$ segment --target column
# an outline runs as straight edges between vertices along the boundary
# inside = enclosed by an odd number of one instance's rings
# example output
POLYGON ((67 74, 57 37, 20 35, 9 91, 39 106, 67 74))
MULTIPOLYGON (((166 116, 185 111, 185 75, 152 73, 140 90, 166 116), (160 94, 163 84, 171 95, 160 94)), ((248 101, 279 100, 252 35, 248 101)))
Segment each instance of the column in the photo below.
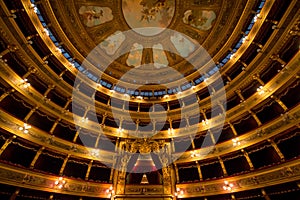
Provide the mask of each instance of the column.
MULTIPOLYGON (((258 125, 259 126, 263 125, 262 124, 254 112, 252 111, 247 107, 246 108, 247 110, 252 116, 256 121, 258 125)), ((241 93, 241 90, 237 90, 236 92, 242 101, 246 101, 245 100, 241 93)), ((255 79, 254 77, 257 77, 255 76, 252 77, 255 79)), ((263 81, 262 84, 263 85, 264 85, 263 81)))
MULTIPOLYGON (((101 139, 102 132, 99 132, 99 133, 96 140, 95 145, 94 147, 97 148, 99 143, 100 137, 101 139)), ((107 116, 106 112, 103 116, 101 124, 100 123, 101 128, 102 128, 105 122, 105 120, 107 116)))
POLYGON ((289 110, 288 109, 286 105, 277 97, 273 95, 270 97, 275 100, 284 110, 285 111, 289 110))
POLYGON ((29 113, 28 113, 24 119, 24 121, 28 121, 28 120, 32 115, 38 108, 39 107, 34 107, 36 108, 31 109, 29 113))
POLYGON ((137 112, 140 112, 140 102, 138 102, 138 108, 137 112))
POLYGON ((285 158, 281 151, 278 147, 277 144, 272 140, 270 139, 266 140, 270 143, 275 150, 276 152, 279 156, 282 161, 286 160, 285 159, 285 158))
POLYGON ((262 188, 261 191, 262 194, 265 199, 266 200, 271 200, 269 196, 267 194, 265 190, 265 189, 262 188))
POLYGON ((193 139, 191 135, 190 136, 191 144, 193 149, 195 150, 195 144, 193 139))
POLYGON ((62 76, 69 70, 66 69, 62 71, 59 75, 60 79, 62 79, 62 76))
POLYGON ((222 159, 220 158, 222 157, 218 157, 218 159, 220 163, 221 167, 223 171, 224 176, 228 176, 224 163, 222 159))
POLYGON ((59 122, 62 120, 60 118, 56 120, 52 126, 49 132, 51 135, 52 135, 59 122))
POLYGON ((79 135, 82 128, 80 127, 79 127, 76 132, 74 137, 72 141, 73 142, 75 143, 79 135))
POLYGON ((42 152, 45 148, 46 147, 41 147, 37 152, 33 160, 30 165, 30 169, 33 169, 36 162, 42 152))
POLYGON ((247 152, 243 149, 241 151, 246 159, 248 163, 249 167, 250 165, 250 170, 254 170, 254 167, 252 162, 247 152))
POLYGON ((234 135, 237 136, 238 136, 237 132, 232 123, 228 122, 229 125, 232 130, 234 135))
POLYGON ((259 74, 255 74, 257 75, 253 75, 253 79, 256 80, 263 86, 266 84, 260 79, 259 74))
MULTIPOLYGON (((113 183, 113 179, 115 171, 116 171, 115 169, 117 162, 115 158, 113 161, 113 165, 112 167, 109 181, 112 183, 113 183)), ((120 138, 117 138, 116 144, 115 147, 115 153, 119 154, 118 153, 119 151, 120 139, 120 138)))
POLYGON ((7 147, 17 136, 15 135, 6 140, 4 144, 2 146, 0 150, 0 156, 7 147))
POLYGON ((176 183, 179 184, 180 183, 180 179, 177 165, 178 164, 174 163, 175 174, 176 178, 176 183))
POLYGON ((0 102, 12 93, 16 91, 13 89, 11 89, 1 95, 0 98, 0 102))
POLYGON ((65 105, 63 109, 65 110, 69 105, 72 101, 72 98, 69 98, 65 105))
POLYGON ((60 170, 59 175, 62 176, 64 170, 68 160, 70 156, 70 154, 68 154, 66 158, 65 158, 62 166, 60 170))
MULTIPOLYGON (((216 141, 213 134, 210 130, 211 129, 208 129, 208 133, 210 134, 211 139, 214 145, 215 143, 216 145, 216 141)), ((208 120, 206 115, 205 110, 201 109, 201 111, 199 112, 201 112, 203 116, 205 121, 207 121, 208 120)))
POLYGON ((24 75, 23 74, 22 79, 26 79, 29 75, 36 72, 36 69, 34 67, 30 67, 32 68, 29 68, 28 72, 24 75))
POLYGON ((252 116, 255 120, 257 122, 258 126, 261 126, 262 124, 258 117, 257 116, 253 111, 249 110, 248 111, 252 116))
POLYGON ((18 50, 18 47, 17 47, 13 45, 8 45, 7 48, 8 49, 6 49, 0 53, 0 58, 1 58, 5 55, 11 52, 16 52, 14 51, 18 50))
POLYGON ((90 160, 87 171, 85 176, 85 180, 88 180, 90 172, 93 162, 93 160, 90 160))
POLYGON ((10 200, 15 200, 18 195, 20 191, 20 188, 17 188, 10 198, 10 200))
POLYGON ((275 54, 271 56, 271 59, 278 62, 282 65, 286 65, 287 63, 280 58, 278 54, 276 56, 275 54))
POLYGON ((54 89, 55 87, 55 85, 49 85, 47 89, 43 95, 45 98, 46 98, 50 91, 54 89))
POLYGON ((173 138, 171 138, 171 148, 172 152, 175 152, 175 143, 173 138))
POLYGON ((200 181, 204 180, 203 179, 203 177, 202 173, 201 168, 198 161, 196 161, 196 163, 199 175, 200 181))

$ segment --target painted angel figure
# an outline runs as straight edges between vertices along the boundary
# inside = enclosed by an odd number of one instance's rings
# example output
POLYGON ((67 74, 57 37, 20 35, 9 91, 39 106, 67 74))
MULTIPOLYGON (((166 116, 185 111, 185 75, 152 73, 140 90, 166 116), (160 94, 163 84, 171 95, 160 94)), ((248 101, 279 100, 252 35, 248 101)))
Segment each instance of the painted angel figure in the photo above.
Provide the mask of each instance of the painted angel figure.
POLYGON ((112 20, 113 18, 112 11, 110 8, 106 7, 88 6, 81 6, 81 8, 79 10, 79 14, 82 15, 84 24, 88 27, 91 27, 99 25, 112 20))

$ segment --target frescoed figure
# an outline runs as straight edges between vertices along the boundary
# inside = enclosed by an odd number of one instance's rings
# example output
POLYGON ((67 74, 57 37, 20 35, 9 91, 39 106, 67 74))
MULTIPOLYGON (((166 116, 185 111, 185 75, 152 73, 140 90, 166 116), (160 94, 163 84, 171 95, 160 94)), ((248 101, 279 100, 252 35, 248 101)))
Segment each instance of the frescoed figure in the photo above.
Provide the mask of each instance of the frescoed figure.
POLYGON ((100 47, 105 50, 108 55, 114 55, 117 50, 121 45, 124 41, 126 37, 125 36, 121 31, 117 31, 117 32, 110 36, 102 42, 100 43, 100 47))
POLYGON ((135 43, 134 42, 133 46, 132 46, 128 57, 126 63, 129 66, 140 67, 141 65, 143 50, 143 46, 141 44, 135 43))
POLYGON ((183 21, 184 23, 194 27, 200 30, 205 31, 209 30, 212 26, 213 21, 216 19, 216 15, 214 11, 202 10, 187 10, 184 14, 183 21))
POLYGON ((178 51, 179 55, 185 58, 189 56, 195 50, 195 46, 192 42, 182 35, 178 33, 175 33, 174 35, 170 37, 170 39, 177 51, 178 51))
POLYGON ((83 21, 84 23, 87 27, 91 27, 99 25, 112 20, 113 18, 112 11, 110 8, 106 7, 88 6, 81 6, 81 7, 79 10, 79 14, 83 17, 83 21))
POLYGON ((156 27, 161 29, 156 29, 143 31, 142 29, 135 29, 137 33, 147 36, 152 36, 157 34, 161 32, 163 28, 167 28, 171 22, 172 18, 174 17, 175 7, 175 0, 122 0, 122 9, 124 17, 128 25, 132 28, 139 28, 156 27))
POLYGON ((167 67, 169 63, 165 52, 163 49, 163 46, 160 44, 156 44, 152 46, 153 53, 154 67, 158 68, 158 69, 162 67, 167 67))

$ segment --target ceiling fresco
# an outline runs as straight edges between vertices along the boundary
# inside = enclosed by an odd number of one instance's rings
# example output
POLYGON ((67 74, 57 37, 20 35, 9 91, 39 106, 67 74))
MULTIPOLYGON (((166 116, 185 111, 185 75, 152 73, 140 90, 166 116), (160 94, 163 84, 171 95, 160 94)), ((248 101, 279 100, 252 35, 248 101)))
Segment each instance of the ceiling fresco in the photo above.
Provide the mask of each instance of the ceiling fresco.
MULTIPOLYGON (((64 27, 65 33, 77 50, 86 57, 99 45, 106 57, 115 56, 125 48, 128 48, 128 52, 115 60, 104 72, 112 78, 118 79, 134 68, 141 69, 136 71, 136 75, 128 78, 125 82, 133 84, 138 82, 144 84, 152 82, 155 85, 165 82, 173 82, 182 78, 177 76, 166 78, 167 68, 170 67, 181 73, 185 77, 191 74, 195 71, 194 67, 188 64, 185 60, 189 60, 196 50, 197 43, 202 45, 212 57, 217 52, 216 49, 221 48, 238 22, 238 18, 233 18, 244 9, 245 0, 238 2, 231 0, 227 1, 219 0, 194 0, 190 1, 170 0, 111 0, 107 1, 85 0, 73 0, 69 1, 52 1, 56 17, 59 21, 60 26, 64 27), (125 31, 131 31, 130 36, 126 36, 125 31), (152 66, 140 68, 145 64, 151 64, 152 66), (174 31, 171 35, 167 30, 174 31)), ((103 71, 101 64, 98 68, 103 71)))
POLYGON ((149 31, 149 29, 144 30, 142 29, 137 29, 135 28, 155 27, 164 28, 168 27, 171 21, 174 16, 175 6, 175 0, 122 0, 122 11, 125 19, 128 25, 136 31, 136 32, 146 36, 152 36, 158 34, 163 29, 154 29, 153 31, 149 31))

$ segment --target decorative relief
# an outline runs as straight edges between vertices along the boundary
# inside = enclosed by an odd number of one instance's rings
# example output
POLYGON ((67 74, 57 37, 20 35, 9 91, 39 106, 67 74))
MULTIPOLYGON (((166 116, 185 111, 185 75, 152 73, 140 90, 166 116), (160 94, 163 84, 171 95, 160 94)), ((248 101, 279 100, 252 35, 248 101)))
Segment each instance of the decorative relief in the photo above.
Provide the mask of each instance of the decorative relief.
POLYGON ((126 140, 125 146, 125 150, 126 152, 135 153, 138 151, 143 154, 147 154, 148 153, 153 152, 157 154, 162 155, 166 153, 166 145, 164 140, 155 141, 148 138, 139 138, 135 140, 126 140))
POLYGON ((128 194, 159 194, 163 193, 163 189, 162 186, 142 186, 144 187, 139 186, 129 187, 131 186, 125 188, 125 193, 128 194))
POLYGON ((89 6, 81 6, 79 10, 79 14, 81 15, 83 19, 83 23, 88 27, 91 27, 99 25, 109 21, 113 20, 112 10, 108 7, 89 6))

